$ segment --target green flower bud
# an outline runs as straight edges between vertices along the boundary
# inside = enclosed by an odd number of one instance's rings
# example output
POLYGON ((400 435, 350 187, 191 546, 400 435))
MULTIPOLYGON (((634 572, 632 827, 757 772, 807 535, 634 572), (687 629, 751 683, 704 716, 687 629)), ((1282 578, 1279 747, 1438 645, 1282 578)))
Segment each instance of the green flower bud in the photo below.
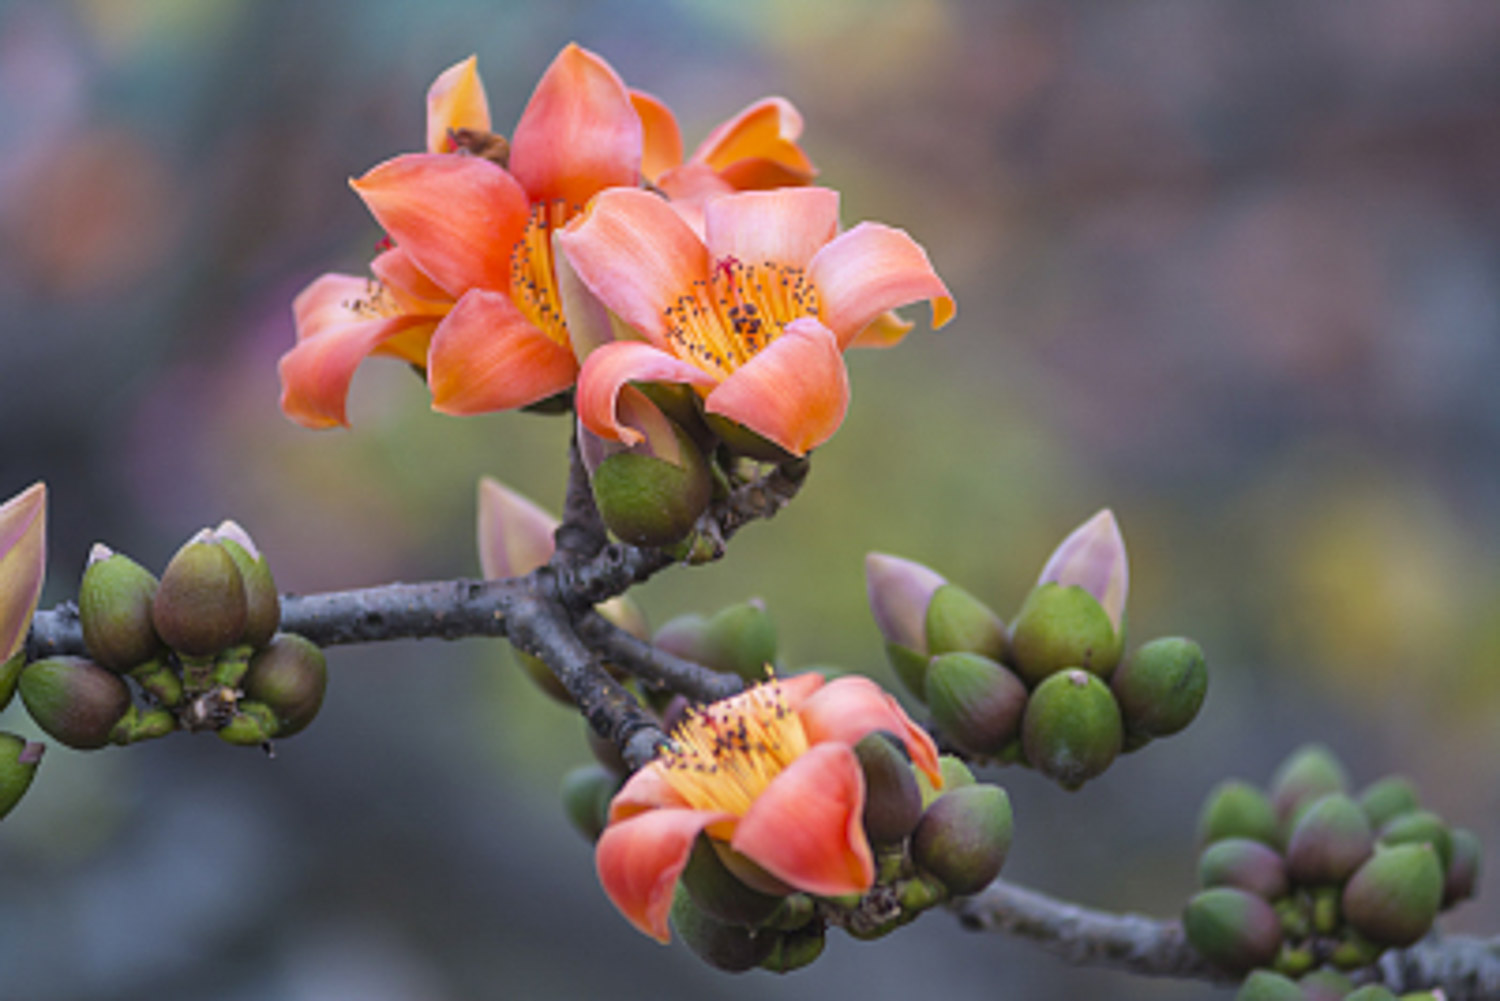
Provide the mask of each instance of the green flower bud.
POLYGON ((177 718, 166 709, 158 708, 143 712, 132 704, 111 731, 110 739, 114 744, 125 745, 166 736, 177 729, 177 718))
POLYGON ((1273 776, 1270 788, 1270 797, 1281 823, 1295 822, 1294 813, 1299 806, 1330 793, 1342 793, 1348 790, 1347 775, 1335 756, 1325 747, 1318 745, 1308 745, 1299 749, 1286 759, 1273 776))
POLYGON ((787 973, 808 966, 822 955, 825 944, 825 928, 821 925, 777 936, 769 954, 760 964, 762 968, 775 973, 787 973))
POLYGON ((1276 815, 1270 800, 1258 789, 1240 780, 1229 780, 1218 785, 1206 800, 1199 819, 1199 838, 1201 843, 1208 844, 1226 838, 1248 838, 1275 847, 1279 841, 1276 815))
POLYGON ((239 746, 265 746, 279 734, 279 723, 275 713, 269 706, 255 701, 241 700, 236 705, 232 716, 217 732, 221 740, 239 746))
POLYGON ((0 732, 0 820, 7 816, 28 790, 45 749, 44 744, 26 741, 20 737, 6 732, 0 732))
POLYGON ((1445 874, 1443 908, 1447 909, 1474 896, 1480 871, 1482 855, 1482 845, 1476 834, 1467 828, 1453 828, 1451 832, 1451 859, 1445 874))
POLYGON ((1348 881, 1342 896, 1343 914, 1350 926, 1374 943, 1389 947, 1406 947, 1420 940, 1430 928, 1438 912, 1443 892, 1443 873, 1437 853, 1430 843, 1405 843, 1379 849, 1348 881))
POLYGON ((979 892, 999 875, 1011 843, 1013 824, 1010 802, 1004 790, 994 785, 977 784, 946 791, 928 807, 912 836, 911 851, 913 861, 919 868, 935 877, 955 896, 979 892))
POLYGON ((160 656, 165 646, 152 625, 152 602, 158 586, 155 576, 130 558, 113 552, 101 544, 96 544, 80 583, 78 597, 79 616, 85 645, 92 659, 105 668, 120 673, 160 656))
POLYGON ((10 657, 0 663, 0 711, 4 710, 9 704, 14 695, 19 677, 26 664, 26 656, 24 645, 10 657))
POLYGON ((994 661, 977 653, 956 652, 934 656, 927 670, 925 681, 925 697, 936 725, 958 748, 977 755, 994 754, 1019 735, 1022 717, 1027 705, 1027 689, 1015 675, 994 661))
POLYGON ((1329 954, 1329 961, 1340 970, 1352 970, 1361 969, 1371 965, 1378 959, 1383 950, 1378 946, 1351 929, 1347 929, 1329 954))
POLYGON ((706 620, 699 642, 701 658, 691 658, 720 672, 733 673, 752 683, 765 680, 767 667, 774 666, 777 654, 778 638, 775 622, 766 610, 764 602, 758 598, 724 607, 706 620))
POLYGON ((1119 709, 1108 687, 1095 675, 1075 668, 1048 677, 1032 693, 1026 707, 1022 725, 1022 739, 1026 757, 1033 767, 1071 790, 1106 770, 1121 749, 1123 730, 1119 709))
POLYGON ((1268 970, 1260 969, 1251 972, 1236 995, 1236 1001, 1304 1001, 1304 995, 1298 984, 1285 975, 1268 970))
POLYGON ((645 546, 667 546, 686 537, 711 500, 712 481, 702 455, 689 436, 674 424, 671 429, 679 449, 675 459, 628 451, 618 452, 603 459, 593 471, 592 480, 595 499, 605 524, 614 534, 627 543, 645 546))
POLYGON ((1340 924, 1340 895, 1338 886, 1317 886, 1311 892, 1311 900, 1312 928, 1317 934, 1326 936, 1331 935, 1337 930, 1340 924))
POLYGON ((1420 806, 1417 790, 1411 780, 1404 776, 1392 775, 1378 780, 1367 787, 1360 795, 1359 802, 1370 821, 1372 829, 1378 831, 1397 816, 1417 810, 1420 806))
POLYGON ((1205 698, 1208 682, 1205 659, 1199 645, 1186 638, 1168 637, 1153 640, 1136 649, 1111 676, 1111 688, 1120 707, 1127 733, 1151 737, 1167 736, 1182 730, 1195 718, 1205 698))
POLYGON ((923 808, 921 793, 909 762, 895 744, 881 733, 872 733, 853 746, 865 778, 866 796, 863 817, 864 830, 871 843, 877 845, 895 844, 901 842, 913 831, 921 817, 923 808))
POLYGON ((1368 984, 1345 995, 1343 1001, 1397 1001, 1397 995, 1383 985, 1377 984, 1368 984))
POLYGON ((683 885, 679 881, 668 918, 679 938, 698 956, 711 966, 727 972, 744 972, 757 966, 768 958, 780 936, 770 932, 760 933, 747 928, 718 921, 701 910, 683 885))
POLYGON ((955 652, 973 653, 998 661, 1007 658, 1008 641, 1004 623, 990 608, 962 588, 950 583, 937 588, 928 604, 924 622, 927 651, 934 655, 955 652))
POLYGON ((749 887, 731 872, 706 835, 699 835, 680 878, 693 901, 704 914, 726 924, 748 927, 761 926, 780 910, 783 896, 763 893, 749 887))
POLYGON ((321 708, 327 685, 326 657, 316 645, 298 635, 286 633, 278 635, 252 657, 240 685, 246 696, 269 707, 277 720, 276 737, 289 737, 305 729, 321 708))
MULTIPOLYGON (((1272 965, 1274 972, 1291 978, 1301 977, 1314 968, 1318 961, 1311 948, 1306 944, 1295 946, 1291 942, 1284 941, 1272 965)), ((1283 933, 1286 925, 1283 921, 1283 933)))
POLYGON ((1353 983, 1345 976, 1337 971, 1324 968, 1312 972, 1301 978, 1300 984, 1308 1001, 1342 1001, 1353 988, 1353 983))
POLYGON ((1287 871, 1293 881, 1304 884, 1340 884, 1368 858, 1373 850, 1374 836, 1363 810, 1347 794, 1333 793, 1317 798, 1304 810, 1289 839, 1286 854, 1287 871))
POLYGON ((1116 629, 1105 609, 1093 595, 1081 587, 1046 583, 1034 588, 1023 604, 1011 626, 1011 661, 1026 684, 1035 686, 1050 676, 1068 668, 1079 668, 1107 678, 1120 661, 1124 643, 1124 626, 1116 629))
POLYGON ((152 602, 152 618, 157 634, 174 650, 185 657, 198 659, 211 657, 237 643, 244 633, 247 611, 244 584, 233 560, 222 545, 205 539, 201 533, 177 552, 167 566, 152 602))
POLYGON ((176 707, 183 703, 184 689, 182 680, 169 664, 161 660, 152 660, 141 663, 129 670, 128 675, 163 706, 176 707))
POLYGON ((1205 889, 1220 886, 1238 887, 1270 901, 1275 901, 1285 896, 1289 890, 1286 867, 1280 854, 1261 842, 1243 838, 1226 838, 1208 845, 1200 857, 1198 871, 1200 885, 1205 889))
POLYGON ((1259 897, 1239 889, 1219 887, 1200 892, 1188 902, 1183 915, 1183 926, 1189 943, 1212 964, 1233 973, 1238 973, 1270 964, 1276 957, 1282 943, 1280 922, 1270 904, 1259 897))
POLYGON ((921 876, 905 880, 897 884, 899 902, 903 912, 913 915, 945 901, 949 895, 948 887, 934 879, 921 876))
POLYGON ((939 770, 944 782, 942 789, 934 788, 926 774, 913 766, 912 770, 922 797, 922 806, 924 810, 943 793, 958 788, 975 785, 976 780, 972 772, 963 760, 952 755, 939 755, 939 770))
POLYGON ((885 646, 888 659, 895 673, 905 689, 917 700, 923 700, 925 693, 925 679, 930 657, 893 643, 887 643, 885 646))
POLYGON ((609 804, 621 785, 619 777, 600 765, 590 764, 571 769, 562 779, 560 795, 566 816, 576 829, 591 842, 596 842, 607 824, 609 804))
POLYGON ((769 926, 781 931, 794 931, 805 928, 816 914, 817 906, 812 897, 805 893, 795 892, 783 897, 777 911, 768 922, 769 926))
POLYGON ((270 641, 279 627, 281 615, 279 595, 266 558, 255 546, 249 535, 236 522, 225 520, 215 531, 214 536, 231 558, 240 574, 245 593, 247 614, 245 628, 239 642, 258 649, 270 641))
POLYGON ((1453 859, 1451 832, 1441 817, 1431 811, 1417 810, 1397 816, 1388 822, 1379 832, 1379 842, 1384 845, 1431 843, 1437 853, 1440 866, 1445 873, 1453 859))
POLYGON ((64 745, 81 750, 97 749, 105 746, 115 725, 131 706, 130 694, 124 682, 114 674, 83 658, 60 656, 30 663, 22 672, 18 687, 27 710, 41 728, 64 745))
MULTIPOLYGON (((1293 896, 1288 896, 1273 902, 1273 907, 1281 923, 1284 937, 1296 940, 1304 939, 1312 933, 1312 910, 1311 901, 1304 893, 1293 896)), ((1294 971, 1277 966, 1280 971, 1296 977, 1306 970, 1294 971)))

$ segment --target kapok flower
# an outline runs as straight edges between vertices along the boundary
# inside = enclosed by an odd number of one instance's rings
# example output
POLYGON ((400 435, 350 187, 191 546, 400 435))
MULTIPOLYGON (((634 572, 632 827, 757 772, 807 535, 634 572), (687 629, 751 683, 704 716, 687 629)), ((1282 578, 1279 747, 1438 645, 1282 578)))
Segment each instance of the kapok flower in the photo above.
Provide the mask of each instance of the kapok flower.
POLYGON ((634 381, 690 384, 702 396, 705 412, 736 422, 797 456, 828 440, 843 420, 850 392, 841 352, 875 319, 896 306, 924 299, 932 301, 934 327, 944 325, 954 313, 953 301, 922 248, 903 231, 868 222, 838 233, 838 193, 824 188, 804 187, 730 194, 710 200, 705 207, 705 236, 700 239, 663 198, 636 189, 607 190, 557 238, 573 269, 591 292, 645 339, 611 342, 590 353, 580 374, 577 403, 583 425, 599 436, 634 443, 640 434, 619 418, 618 402, 623 386, 634 381))
POLYGON ((810 674, 770 681, 694 712, 672 734, 672 746, 629 779, 611 804, 609 823, 596 846, 596 864, 605 893, 635 927, 664 943, 670 939, 668 916, 676 883, 700 832, 727 846, 791 888, 822 896, 865 892, 874 882, 872 853, 862 826, 866 784, 852 745, 871 733, 884 730, 901 739, 916 765, 940 788, 943 784, 933 741, 870 679, 848 675, 825 685, 820 675, 810 674))
POLYGON ((395 356, 425 368, 435 409, 449 414, 472 414, 525 406, 572 386, 578 371, 560 301, 551 236, 597 192, 612 185, 635 185, 639 178, 643 129, 622 80, 601 57, 571 44, 558 55, 541 79, 508 144, 491 134, 488 108, 473 57, 443 72, 428 91, 427 152, 401 155, 378 165, 351 183, 394 244, 372 263, 375 281, 334 273, 317 278, 294 302, 298 342, 280 361, 283 412, 308 427, 347 425, 345 402, 354 370, 369 353, 395 356), (477 156, 457 149, 455 135, 472 137, 477 156))
POLYGON ((38 482, 0 505, 0 666, 18 652, 24 642, 39 599, 44 579, 46 560, 45 543, 46 485, 38 482))

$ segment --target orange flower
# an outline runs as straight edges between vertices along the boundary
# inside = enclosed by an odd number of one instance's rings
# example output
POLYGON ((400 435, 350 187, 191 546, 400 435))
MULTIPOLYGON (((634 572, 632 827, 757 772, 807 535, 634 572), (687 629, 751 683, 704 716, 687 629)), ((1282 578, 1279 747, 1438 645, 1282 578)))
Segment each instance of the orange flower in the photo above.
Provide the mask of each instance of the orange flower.
POLYGON ((867 678, 847 676, 825 685, 820 675, 810 674, 771 681, 693 713, 672 733, 672 747, 629 779, 611 803, 609 824, 596 845, 596 864, 604 891, 633 925, 662 942, 671 939, 667 921, 676 882, 700 833, 725 844, 789 887, 822 896, 864 892, 874 883, 873 857, 862 827, 866 785, 852 745, 875 731, 888 731, 902 740, 913 760, 939 788, 943 784, 932 739, 910 720, 894 699, 867 678))
POLYGON ((827 440, 842 422, 850 393, 841 351, 892 307, 925 299, 932 302, 934 327, 944 325, 954 313, 954 303, 921 247, 903 231, 870 222, 838 234, 838 195, 825 188, 807 187, 723 195, 706 202, 703 239, 661 198, 641 190, 617 189, 604 192, 557 238, 572 268, 591 292, 646 340, 607 343, 589 354, 580 375, 577 406, 581 421, 596 435, 633 444, 641 436, 619 418, 618 398, 629 382, 673 382, 695 386, 709 415, 722 415, 798 456, 827 440))
POLYGON ((624 84, 603 58, 569 44, 544 73, 511 138, 507 168, 483 156, 457 154, 450 136, 458 129, 485 136, 491 127, 488 109, 473 57, 446 70, 428 90, 427 152, 396 156, 351 183, 394 244, 372 263, 375 281, 331 273, 314 281, 294 302, 298 344, 281 359, 282 408, 291 418, 311 428, 345 425, 347 388, 359 363, 371 353, 395 356, 426 368, 435 410, 469 414, 520 407, 569 388, 578 374, 554 270, 551 234, 605 187, 638 183, 643 130, 624 84))

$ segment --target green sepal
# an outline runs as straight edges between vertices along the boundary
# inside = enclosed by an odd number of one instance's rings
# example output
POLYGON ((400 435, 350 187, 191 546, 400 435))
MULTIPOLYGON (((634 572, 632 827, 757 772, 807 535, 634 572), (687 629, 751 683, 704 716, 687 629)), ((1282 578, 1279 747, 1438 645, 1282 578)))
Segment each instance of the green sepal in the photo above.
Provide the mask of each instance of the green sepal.
POLYGON ((885 646, 888 659, 900 682, 911 695, 920 701, 925 698, 925 677, 931 657, 899 644, 887 642, 885 646))
POLYGON ((716 920, 701 909, 680 881, 675 891, 669 917, 670 923, 683 943, 709 965, 727 972, 743 972, 759 965, 768 958, 781 936, 771 931, 761 932, 716 920))
POLYGON ((825 928, 820 924, 796 932, 784 933, 777 937, 769 953, 759 966, 764 969, 776 973, 786 973, 806 967, 818 959, 824 951, 826 936, 825 928))
POLYGON ((237 705, 233 717, 217 732, 220 738, 229 743, 241 746, 260 746, 268 744, 277 734, 278 724, 275 713, 267 705, 242 699, 237 705))
POLYGON ((132 705, 111 731, 110 742, 119 745, 126 745, 166 736, 177 729, 177 719, 168 709, 156 708, 143 712, 136 706, 132 705))
POLYGON ((752 889, 730 872, 708 836, 699 834, 680 877, 682 885, 692 897, 693 901, 705 914, 724 923, 748 927, 758 926, 769 920, 780 908, 783 898, 752 889))
POLYGON ((176 707, 182 704, 184 696, 183 682, 172 668, 161 660, 151 660, 137 666, 129 671, 129 676, 162 705, 168 707, 176 707))

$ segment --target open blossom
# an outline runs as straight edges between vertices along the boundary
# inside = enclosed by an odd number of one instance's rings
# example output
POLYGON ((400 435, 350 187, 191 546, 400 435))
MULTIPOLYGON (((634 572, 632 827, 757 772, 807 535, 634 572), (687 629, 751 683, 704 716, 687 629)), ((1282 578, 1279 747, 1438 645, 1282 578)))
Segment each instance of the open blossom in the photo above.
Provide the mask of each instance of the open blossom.
POLYGON ((865 677, 847 676, 826 684, 818 674, 773 680, 691 714, 672 734, 672 747, 629 779, 610 805, 609 824, 596 845, 596 864, 605 893, 637 928, 660 941, 669 941, 668 916, 676 883, 700 832, 722 843, 791 888, 822 896, 864 892, 874 883, 873 856, 862 826, 866 784, 852 745, 873 732, 886 731, 901 739, 915 764, 940 788, 943 783, 933 742, 884 691, 865 677))
POLYGON ((0 505, 0 665, 8 660, 20 649, 26 638, 40 595, 45 573, 46 554, 45 550, 46 486, 38 482, 0 505))
POLYGON ((838 233, 838 193, 825 188, 801 187, 723 195, 707 202, 702 238, 661 198, 641 190, 607 190, 557 238, 573 269, 593 294, 645 339, 608 343, 588 355, 578 386, 578 413, 585 426, 599 436, 634 443, 640 435, 619 418, 618 403, 622 388, 633 381, 689 384, 701 395, 705 412, 738 423, 793 454, 802 455, 828 439, 843 421, 850 393, 842 353, 870 324, 894 307, 925 299, 931 301, 935 327, 953 316, 954 302, 920 246, 901 230, 867 222, 838 233))

